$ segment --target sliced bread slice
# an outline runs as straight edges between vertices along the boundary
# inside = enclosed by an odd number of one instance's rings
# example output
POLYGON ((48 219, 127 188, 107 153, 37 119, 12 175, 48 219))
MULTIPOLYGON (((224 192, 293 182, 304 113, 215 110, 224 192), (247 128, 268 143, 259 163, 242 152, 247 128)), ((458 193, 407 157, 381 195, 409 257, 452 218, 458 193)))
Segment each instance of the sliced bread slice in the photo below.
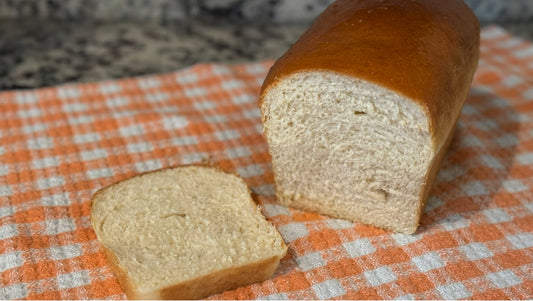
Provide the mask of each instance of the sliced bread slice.
POLYGON ((267 279, 273 275, 281 259, 285 256, 287 248, 280 234, 263 216, 251 197, 250 191, 242 178, 209 166, 179 166, 136 176, 107 187, 97 192, 92 199, 91 221, 98 238, 115 273, 128 298, 135 299, 197 299, 267 279))

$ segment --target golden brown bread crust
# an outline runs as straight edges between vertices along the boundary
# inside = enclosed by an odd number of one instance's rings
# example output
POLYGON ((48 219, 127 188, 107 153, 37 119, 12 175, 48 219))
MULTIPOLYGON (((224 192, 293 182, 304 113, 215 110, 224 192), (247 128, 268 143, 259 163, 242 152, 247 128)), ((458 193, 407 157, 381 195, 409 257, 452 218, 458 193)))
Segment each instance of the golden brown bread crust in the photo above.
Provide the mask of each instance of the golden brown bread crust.
POLYGON ((479 25, 474 13, 460 0, 389 0, 385 1, 369 0, 338 0, 327 8, 300 38, 273 66, 263 84, 261 95, 284 77, 297 72, 311 70, 327 70, 355 77, 378 84, 412 99, 421 105, 428 114, 430 132, 436 152, 441 148, 451 131, 468 92, 472 77, 477 66, 479 47, 479 25))
POLYGON ((102 244, 99 244, 104 252, 105 256, 110 267, 118 281, 121 288, 129 299, 137 299, 135 291, 131 285, 131 283, 124 269, 120 265, 118 259, 113 252, 106 247, 102 244))
MULTIPOLYGON (((453 124, 452 131, 435 155, 428 171, 425 177, 425 181, 424 185, 422 189, 422 193, 419 197, 419 201, 420 199, 417 215, 418 216, 417 220, 420 220, 424 208, 431 194, 432 189, 441 164, 445 157, 447 150, 453 139, 453 130, 457 121, 457 117, 453 124)), ((417 230, 418 224, 410 232, 404 234, 413 234, 417 230)))
POLYGON ((172 286, 163 289, 154 295, 150 293, 144 294, 133 287, 124 269, 120 265, 114 253, 104 246, 101 245, 109 264, 118 280, 121 287, 128 298, 138 300, 151 300, 155 299, 170 300, 190 300, 203 298, 226 291, 235 289, 239 287, 253 283, 262 281, 270 277, 275 271, 279 264, 281 258, 274 257, 248 265, 218 271, 172 286))
MULTIPOLYGON (((252 264, 219 271, 205 275, 201 277, 187 281, 171 287, 161 290, 161 299, 172 300, 185 300, 198 299, 206 297, 253 283, 263 281, 272 275, 279 264, 281 258, 273 257, 266 260, 260 261, 252 264)), ((146 297, 141 299, 147 299, 146 297)))

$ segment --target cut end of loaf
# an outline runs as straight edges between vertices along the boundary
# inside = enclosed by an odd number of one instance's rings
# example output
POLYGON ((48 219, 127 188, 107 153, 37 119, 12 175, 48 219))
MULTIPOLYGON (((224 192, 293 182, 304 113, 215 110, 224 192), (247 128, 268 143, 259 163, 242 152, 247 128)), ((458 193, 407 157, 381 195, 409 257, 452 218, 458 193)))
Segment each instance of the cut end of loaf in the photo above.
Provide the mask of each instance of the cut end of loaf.
POLYGON ((427 113, 416 103, 399 94, 377 85, 358 79, 333 72, 321 71, 307 71, 292 74, 280 79, 263 92, 261 108, 265 132, 273 162, 277 197, 282 204, 367 224, 403 233, 413 233, 418 225, 420 212, 423 205, 428 171, 434 157, 434 148, 428 128, 427 113))
POLYGON ((248 187, 240 177, 207 166, 182 166, 157 171, 134 177, 112 185, 96 193, 92 200, 91 219, 94 229, 128 297, 136 299, 197 299, 256 282, 265 280, 271 277, 286 252, 286 247, 279 233, 264 217, 252 199, 248 187))

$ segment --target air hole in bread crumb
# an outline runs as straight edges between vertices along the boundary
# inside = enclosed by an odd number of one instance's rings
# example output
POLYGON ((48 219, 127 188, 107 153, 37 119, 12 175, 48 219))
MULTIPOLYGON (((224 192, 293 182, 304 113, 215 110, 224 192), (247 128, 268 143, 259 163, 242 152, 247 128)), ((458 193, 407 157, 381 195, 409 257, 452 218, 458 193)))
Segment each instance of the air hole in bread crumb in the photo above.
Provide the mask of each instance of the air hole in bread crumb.
POLYGON ((188 215, 181 213, 170 213, 172 214, 167 214, 163 216, 162 217, 162 218, 177 217, 185 217, 188 215))
POLYGON ((288 122, 287 126, 288 125, 290 127, 294 126, 293 125, 293 122, 288 122))
POLYGON ((389 193, 383 189, 376 189, 375 191, 379 199, 379 200, 384 202, 387 201, 388 197, 389 197, 389 193))
POLYGON ((356 115, 365 115, 366 113, 367 112, 355 110, 354 113, 356 115))

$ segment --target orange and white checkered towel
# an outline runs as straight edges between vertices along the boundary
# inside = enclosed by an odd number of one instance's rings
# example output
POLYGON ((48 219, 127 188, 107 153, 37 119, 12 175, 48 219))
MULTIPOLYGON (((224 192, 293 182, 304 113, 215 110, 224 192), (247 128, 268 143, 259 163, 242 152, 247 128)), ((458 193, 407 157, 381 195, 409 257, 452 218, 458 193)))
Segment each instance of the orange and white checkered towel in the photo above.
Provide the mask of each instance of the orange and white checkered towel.
POLYGON ((481 57, 470 95, 462 111, 454 140, 446 157, 422 220, 422 225, 415 235, 393 234, 371 227, 291 209, 277 204, 273 192, 273 178, 267 146, 263 137, 257 100, 260 86, 272 62, 235 65, 201 64, 175 73, 99 83, 78 84, 33 90, 0 93, 0 298, 54 299, 125 298, 103 255, 89 221, 90 198, 95 191, 114 182, 149 170, 207 159, 242 175, 259 196, 263 212, 280 231, 290 249, 273 279, 211 297, 218 299, 386 299, 396 298, 439 299, 532 299, 533 293, 533 45, 509 35, 496 26, 482 31, 481 57))

